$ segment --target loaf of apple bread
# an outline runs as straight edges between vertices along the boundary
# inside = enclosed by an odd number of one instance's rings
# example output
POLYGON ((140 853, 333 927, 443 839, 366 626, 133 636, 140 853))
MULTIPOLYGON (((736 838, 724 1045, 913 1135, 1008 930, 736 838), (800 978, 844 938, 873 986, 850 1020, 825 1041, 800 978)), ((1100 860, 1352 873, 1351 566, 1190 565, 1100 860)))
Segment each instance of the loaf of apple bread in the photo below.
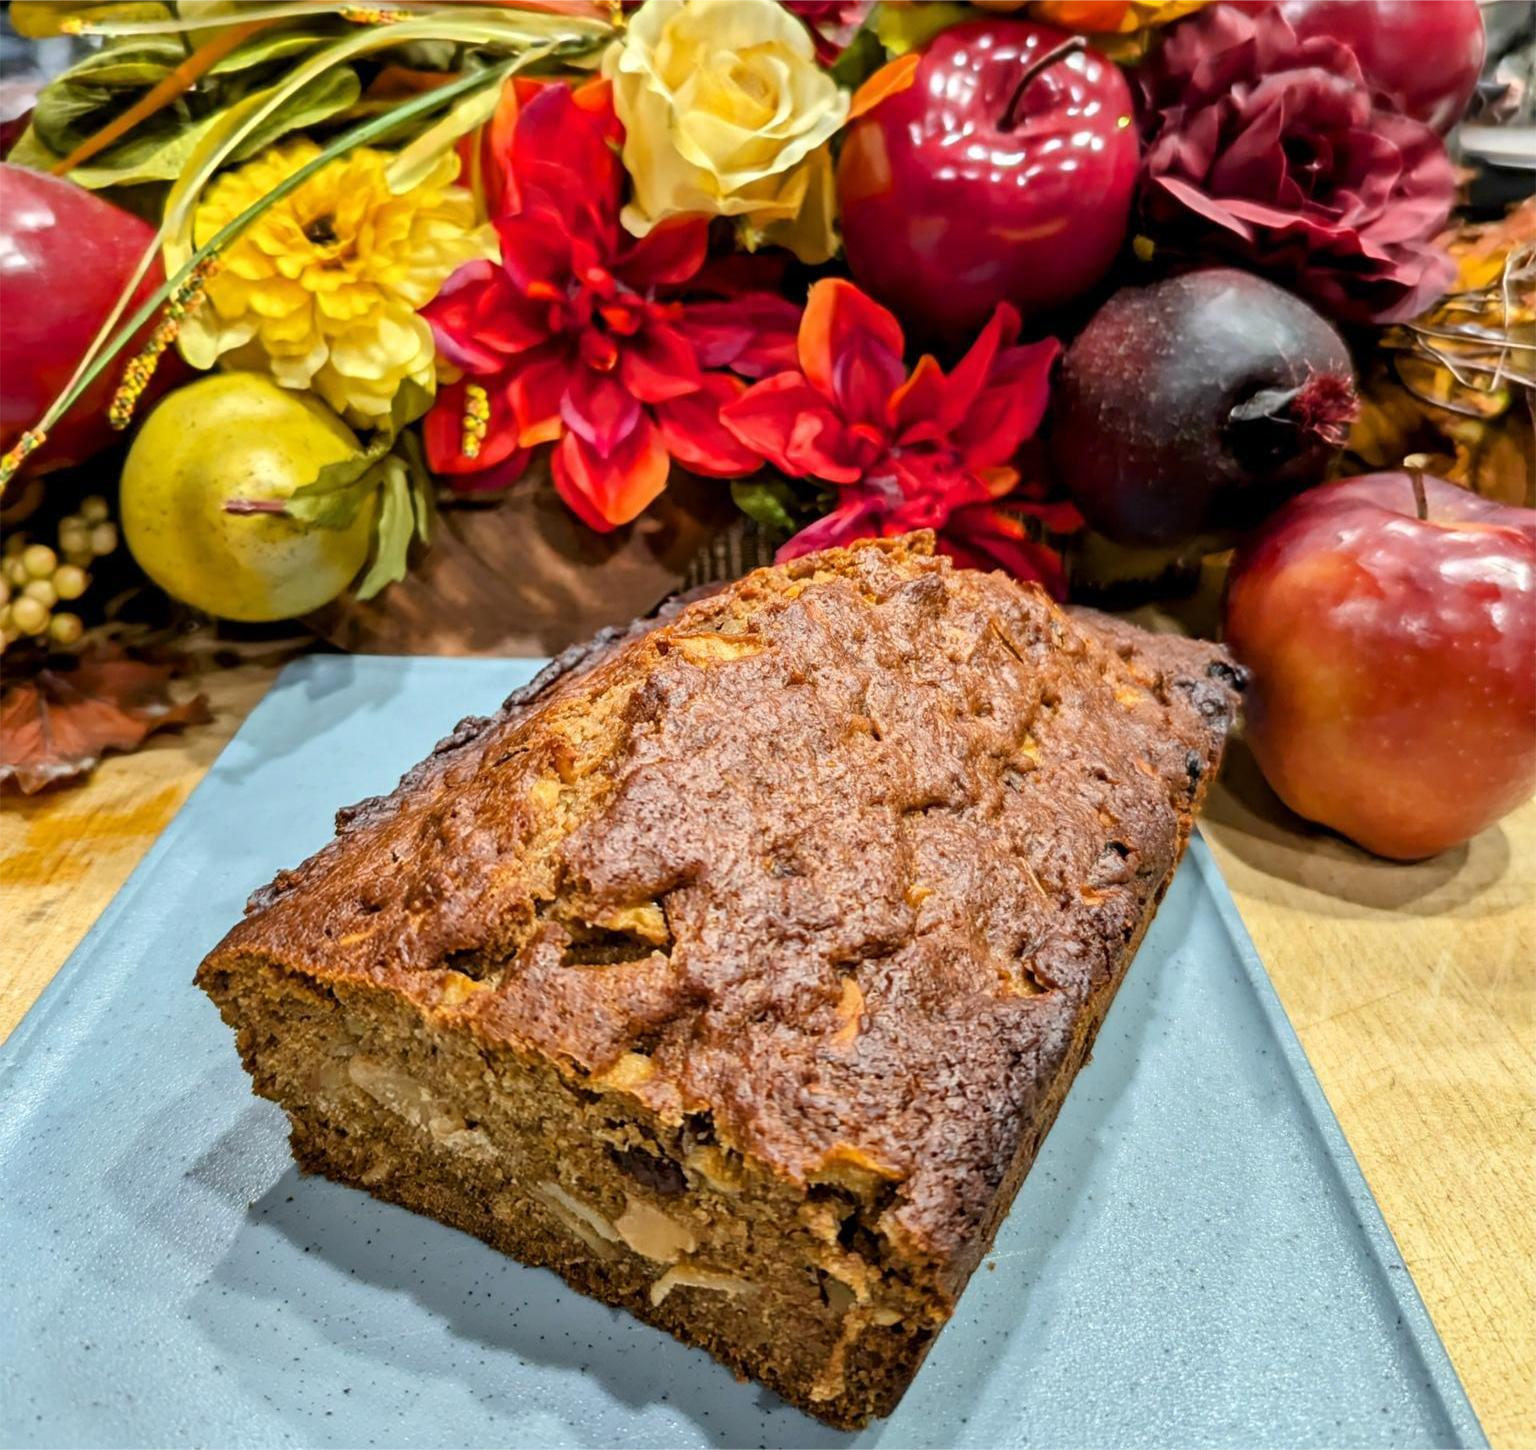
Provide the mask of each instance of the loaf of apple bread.
POLYGON ((232 1028, 256 1090, 287 1110, 299 1164, 441 1220, 673 1333, 830 1423, 850 1428, 892 1409, 955 1306, 1050 1127, 1178 861, 1235 711, 1239 675, 1217 648, 1058 609, 1039 589, 952 566, 918 535, 800 558, 560 659, 491 718, 466 720, 390 793, 341 812, 335 841, 263 890, 197 974, 232 1028))

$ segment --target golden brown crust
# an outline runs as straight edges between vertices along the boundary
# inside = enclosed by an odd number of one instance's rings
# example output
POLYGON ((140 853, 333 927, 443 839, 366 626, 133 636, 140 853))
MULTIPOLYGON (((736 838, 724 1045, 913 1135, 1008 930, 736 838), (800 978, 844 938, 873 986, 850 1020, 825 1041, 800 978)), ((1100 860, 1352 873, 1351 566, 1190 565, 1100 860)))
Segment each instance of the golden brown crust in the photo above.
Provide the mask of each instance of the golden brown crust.
POLYGON ((1150 636, 1100 616, 1062 612, 1035 588, 952 567, 918 537, 859 545, 757 573, 714 596, 565 659, 488 720, 466 722, 391 794, 343 812, 333 844, 267 888, 204 965, 202 981, 240 960, 262 959, 325 986, 368 981, 479 1042, 547 1060, 574 1081, 621 1086, 663 1119, 706 1113, 718 1138, 793 1183, 851 1182, 883 1204, 878 1230, 895 1249, 925 1263, 951 1299, 976 1263, 1175 866, 1236 708, 1238 674, 1215 646, 1150 636))

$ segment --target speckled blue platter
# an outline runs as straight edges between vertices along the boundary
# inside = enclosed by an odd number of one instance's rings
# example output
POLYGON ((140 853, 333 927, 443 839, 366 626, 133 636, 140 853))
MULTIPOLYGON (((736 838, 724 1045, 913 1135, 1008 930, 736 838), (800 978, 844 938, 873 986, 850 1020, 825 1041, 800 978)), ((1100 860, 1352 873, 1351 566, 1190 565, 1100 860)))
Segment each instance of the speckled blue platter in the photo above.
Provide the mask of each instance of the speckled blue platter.
POLYGON ((470 1238, 292 1168, 281 1112, 251 1096, 228 1031, 190 979, 197 962, 236 918, 249 891, 329 838, 334 806, 385 789, 464 713, 488 710, 536 668, 525 662, 309 658, 286 672, 0 1054, 0 1441, 8 1445, 157 1446, 1027 1446, 1451 1446, 1486 1442, 1204 846, 1196 841, 996 1246, 895 1416, 853 1437, 828 1430, 659 1332, 570 1292, 551 1274, 521 1268, 470 1238))

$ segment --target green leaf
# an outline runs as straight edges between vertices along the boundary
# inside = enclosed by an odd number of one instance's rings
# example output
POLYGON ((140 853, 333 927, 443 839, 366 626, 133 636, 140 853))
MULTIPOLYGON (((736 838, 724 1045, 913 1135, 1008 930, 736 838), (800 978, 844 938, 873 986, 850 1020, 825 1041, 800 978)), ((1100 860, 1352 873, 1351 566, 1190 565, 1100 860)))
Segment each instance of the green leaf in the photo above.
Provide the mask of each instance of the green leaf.
POLYGON ((413 380, 407 379, 401 384, 392 401, 388 429, 391 442, 410 424, 424 416, 434 402, 434 393, 413 380))
POLYGON ((740 510, 770 533, 787 536, 796 532, 799 526, 796 515, 803 511, 803 504, 794 489, 783 479, 754 479, 734 480, 731 485, 732 499, 740 510))
POLYGON ((232 153, 232 159, 243 160, 263 150, 273 142, 293 131, 306 129, 346 111, 355 104, 361 94, 361 84, 355 71, 344 65, 325 72, 297 91, 242 142, 232 153))
POLYGON ((47 172, 62 158, 43 144, 38 137, 34 126, 30 124, 5 156, 6 163, 47 172))
POLYGON ((380 437, 356 455, 323 467, 314 479, 294 490, 283 507, 286 515, 304 523, 331 529, 343 529, 351 525, 363 505, 379 486, 383 476, 382 465, 390 456, 391 440, 380 437))
POLYGON ((228 28, 227 24, 219 23, 243 21, 254 8, 269 13, 275 6, 250 0, 173 0, 173 6, 180 31, 189 36, 190 43, 195 43, 228 28))
POLYGON ((373 434, 365 448, 353 456, 323 467, 316 478, 294 490, 286 502, 283 512, 297 520, 324 528, 340 529, 348 527, 370 495, 380 486, 397 441, 414 443, 414 438, 399 439, 401 431, 426 413, 434 396, 417 382, 406 380, 394 396, 388 421, 373 434))
POLYGON ((872 23, 880 41, 893 58, 919 48, 940 31, 975 15, 967 6, 944 0, 932 0, 926 4, 897 6, 879 5, 872 23))
POLYGON ((171 37, 147 36, 113 42, 76 63, 59 81, 69 85, 81 84, 138 89, 154 85, 186 58, 185 49, 171 37))
MULTIPOLYGON (((50 98, 48 106, 38 106, 36 121, 38 140, 60 155, 66 155, 123 109, 124 92, 100 91, 92 86, 77 86, 50 98)), ((127 135, 86 166, 76 167, 83 173, 102 163, 130 167, 172 143, 192 123, 183 108, 167 108, 137 125, 127 135)), ((163 182, 164 176, 145 179, 163 182)), ((79 180, 74 171, 70 177, 79 180)))
MULTIPOLYGON (((280 81, 292 57, 325 45, 329 37, 311 27, 301 32, 290 27, 260 32, 219 63, 197 86, 136 126, 120 140, 74 172, 74 179, 88 187, 167 181, 177 176, 198 139, 256 78, 255 67, 270 66, 269 76, 280 81)), ((69 153, 168 76, 186 57, 186 46, 172 34, 122 36, 81 60, 40 92, 35 117, 38 140, 59 156, 69 153)), ((320 86, 302 91, 307 104, 278 112, 231 159, 247 156, 287 131, 323 120, 355 105, 359 89, 346 79, 347 69, 339 68, 329 91, 320 86)))
POLYGON ((461 57, 460 47, 453 42, 436 40, 418 40, 391 49, 391 58, 410 69, 447 72, 463 68, 458 63, 461 57))
POLYGON ((397 452, 406 459, 409 470, 417 536, 424 546, 430 544, 435 530, 437 514, 434 482, 426 464, 419 436, 411 431, 402 437, 397 452))
POLYGON ((872 25, 873 12, 870 13, 830 68, 830 74, 840 87, 853 91, 887 60, 886 51, 872 25))
POLYGON ((89 189, 172 180, 179 174, 202 129, 202 125, 166 127, 149 123, 134 130, 120 143, 70 171, 70 179, 89 189))
POLYGON ((366 501, 374 492, 380 481, 379 466, 388 451, 386 447, 380 451, 366 450, 350 458, 325 466, 315 479, 295 490, 285 503, 283 511, 287 516, 304 523, 324 528, 343 529, 351 524, 366 501))
POLYGON ((115 106, 117 98, 104 89, 76 82, 69 75, 52 81, 39 92, 31 123, 40 141, 50 149, 62 154, 68 152, 81 139, 109 117, 109 108, 115 106))
POLYGON ((356 590, 356 595, 361 601, 371 598, 388 585, 404 578, 408 568, 409 547, 415 532, 415 513, 408 467, 402 459, 392 456, 383 462, 384 475, 372 562, 356 590))
MULTIPOLYGON (((222 112, 188 124, 178 119, 168 131, 151 123, 134 129, 123 141, 70 173, 71 179, 90 189, 155 181, 169 181, 180 176, 205 133, 221 121, 222 112)), ((230 160, 244 160, 294 130, 307 128, 347 110, 357 99, 362 88, 355 72, 345 66, 323 73, 300 89, 239 144, 230 160)))
POLYGON ((207 75, 215 77, 229 75, 302 54, 331 39, 332 35, 312 29, 276 28, 259 32, 211 67, 207 75))
MULTIPOLYGON (((408 431, 395 440, 395 450, 377 458, 376 449, 387 446, 385 429, 380 431, 367 453, 377 460, 366 464, 355 480, 332 491, 331 496, 338 500, 337 517, 343 508, 350 509, 340 526, 350 522, 369 496, 378 490, 379 500, 371 565, 356 588, 356 597, 365 601, 406 575, 413 538, 429 545, 435 526, 435 503, 433 485, 416 433, 408 431)), ((417 399, 426 396, 423 388, 407 383, 416 397, 396 398, 395 419, 414 422, 417 399)), ((322 500, 321 479, 294 494, 293 498, 322 500)), ((316 511, 314 522, 325 523, 316 511)), ((295 512, 291 498, 287 512, 295 512)), ((305 510, 296 516, 310 517, 305 510)))

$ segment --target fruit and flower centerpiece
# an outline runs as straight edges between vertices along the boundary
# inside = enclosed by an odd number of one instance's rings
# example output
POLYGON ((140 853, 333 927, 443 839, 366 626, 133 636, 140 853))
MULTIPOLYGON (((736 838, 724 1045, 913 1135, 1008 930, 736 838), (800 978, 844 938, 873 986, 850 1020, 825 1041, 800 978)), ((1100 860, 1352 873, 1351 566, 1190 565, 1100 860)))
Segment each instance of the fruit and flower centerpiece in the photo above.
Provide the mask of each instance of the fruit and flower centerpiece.
POLYGON ((377 5, 219 0, 18 4, 7 13, 23 36, 77 36, 76 63, 38 85, 0 129, 0 307, 6 318, 0 412, 5 551, 0 577, 5 785, 37 790, 198 711, 167 689, 167 639, 208 616, 228 635, 285 620, 353 648, 491 651, 567 639, 651 608, 672 590, 849 540, 927 528, 960 566, 1004 570, 1057 596, 1118 606, 1191 590, 1230 563, 1221 627, 1251 676, 1248 734, 1267 779, 1291 808, 1386 856, 1419 857, 1467 838, 1536 790, 1536 459, 1536 202, 1473 219, 1448 141, 1485 69, 1485 29, 1475 0, 1107 0, 959 4, 856 0, 531 0, 377 5))

